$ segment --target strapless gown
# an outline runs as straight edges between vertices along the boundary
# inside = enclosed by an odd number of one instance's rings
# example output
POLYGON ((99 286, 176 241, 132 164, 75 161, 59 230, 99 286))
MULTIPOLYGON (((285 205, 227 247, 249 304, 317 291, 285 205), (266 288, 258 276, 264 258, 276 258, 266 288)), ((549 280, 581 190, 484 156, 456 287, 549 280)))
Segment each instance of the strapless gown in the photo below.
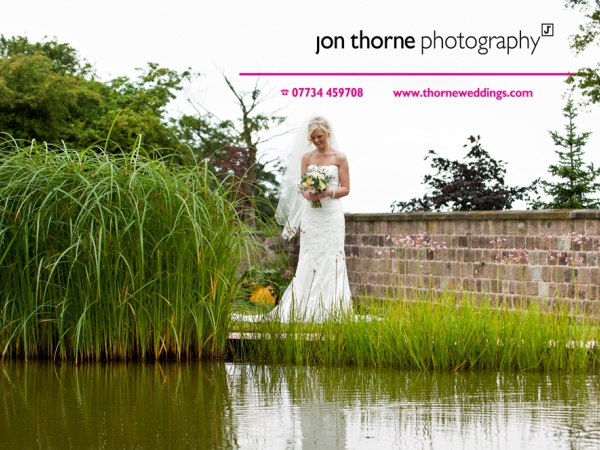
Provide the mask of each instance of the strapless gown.
MULTIPOLYGON (((233 319, 247 321, 276 320, 283 322, 297 321, 304 322, 320 322, 339 319, 352 311, 351 293, 347 273, 344 248, 345 236, 345 220, 340 200, 327 197, 321 200, 322 208, 312 208, 310 200, 304 202, 300 226, 300 252, 295 276, 285 291, 277 307, 265 316, 246 316, 234 315, 233 319)), ((338 166, 320 166, 334 177, 327 189, 339 188, 338 166)))
MULTIPOLYGON (((283 295, 279 304, 270 314, 276 314, 282 321, 289 322, 294 316, 295 320, 320 322, 344 315, 352 310, 351 296, 347 273, 344 248, 345 236, 345 220, 340 200, 327 197, 321 200, 322 208, 312 208, 309 200, 304 203, 300 226, 300 253, 295 276, 283 295)), ((338 166, 322 166, 333 178, 327 189, 339 188, 338 166)))

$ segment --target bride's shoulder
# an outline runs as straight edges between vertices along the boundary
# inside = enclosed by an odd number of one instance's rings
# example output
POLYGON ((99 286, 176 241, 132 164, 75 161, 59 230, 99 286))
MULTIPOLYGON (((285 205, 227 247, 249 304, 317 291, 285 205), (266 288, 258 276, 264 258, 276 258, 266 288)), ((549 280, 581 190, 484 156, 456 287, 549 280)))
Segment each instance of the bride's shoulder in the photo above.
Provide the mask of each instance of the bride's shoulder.
POLYGON ((301 162, 303 166, 306 166, 310 164, 313 154, 313 152, 306 152, 308 153, 304 153, 302 156, 301 162))
POLYGON ((337 165, 339 166, 341 164, 347 164, 347 159, 346 155, 342 152, 338 151, 336 151, 335 156, 337 165))

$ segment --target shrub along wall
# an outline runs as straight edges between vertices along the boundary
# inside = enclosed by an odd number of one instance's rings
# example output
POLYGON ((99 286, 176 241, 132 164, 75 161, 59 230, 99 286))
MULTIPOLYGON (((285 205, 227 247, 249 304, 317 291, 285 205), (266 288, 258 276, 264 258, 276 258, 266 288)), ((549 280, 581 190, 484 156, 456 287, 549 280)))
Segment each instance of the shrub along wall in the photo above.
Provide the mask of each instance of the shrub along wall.
MULTIPOLYGON (((411 298, 420 293, 438 293, 449 290, 467 292, 501 301, 510 301, 520 298, 549 300, 569 298, 589 310, 600 310, 598 286, 600 278, 598 259, 600 243, 600 210, 545 210, 541 211, 505 211, 426 213, 346 214, 346 251, 349 280, 354 294, 367 294, 380 298, 398 296, 411 298)), ((291 255, 293 263, 297 260, 298 242, 282 246, 291 255)))

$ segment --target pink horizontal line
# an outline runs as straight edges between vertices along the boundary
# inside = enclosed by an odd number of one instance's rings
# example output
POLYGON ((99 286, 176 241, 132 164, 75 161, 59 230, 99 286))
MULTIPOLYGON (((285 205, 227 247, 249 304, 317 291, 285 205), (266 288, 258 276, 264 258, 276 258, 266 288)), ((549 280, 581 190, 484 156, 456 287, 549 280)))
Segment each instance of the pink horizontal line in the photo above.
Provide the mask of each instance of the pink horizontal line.
POLYGON ((565 73, 559 72, 321 72, 241 72, 239 76, 377 76, 381 77, 386 76, 570 76, 574 74, 569 72, 565 73))

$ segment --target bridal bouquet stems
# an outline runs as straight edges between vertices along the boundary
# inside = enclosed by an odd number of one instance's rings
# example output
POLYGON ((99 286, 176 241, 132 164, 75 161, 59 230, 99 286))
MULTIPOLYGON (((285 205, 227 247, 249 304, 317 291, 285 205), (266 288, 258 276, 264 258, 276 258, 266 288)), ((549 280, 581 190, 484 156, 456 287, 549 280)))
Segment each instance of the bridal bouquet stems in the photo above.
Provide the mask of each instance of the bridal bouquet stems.
MULTIPOLYGON (((333 180, 333 176, 329 175, 322 167, 317 167, 306 172, 302 175, 299 187, 303 191, 307 191, 313 194, 322 193, 327 189, 327 185, 333 180)), ((322 208, 321 200, 311 201, 311 208, 322 208)))

